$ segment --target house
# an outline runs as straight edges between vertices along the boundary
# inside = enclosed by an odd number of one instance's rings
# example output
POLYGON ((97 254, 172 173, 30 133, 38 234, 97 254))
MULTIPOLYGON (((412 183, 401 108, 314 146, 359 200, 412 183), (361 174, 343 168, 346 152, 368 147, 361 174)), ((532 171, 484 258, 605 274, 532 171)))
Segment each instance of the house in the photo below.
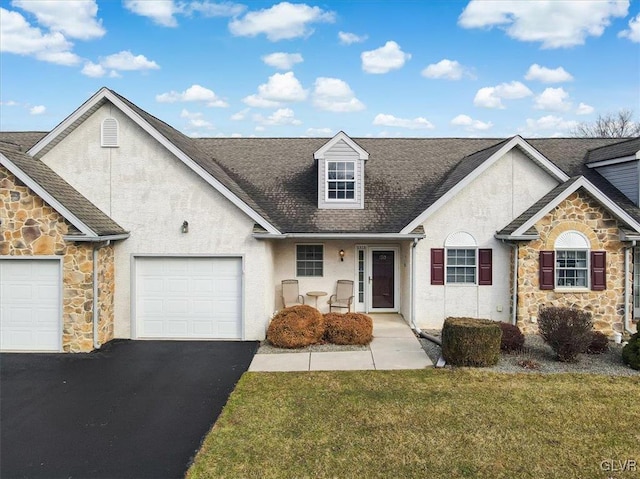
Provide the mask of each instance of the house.
MULTIPOLYGON (((2 168, 0 278, 2 285, 2 328, 24 329, 26 338, 38 337, 38 316, 38 304, 12 283, 15 277, 35 285, 40 264, 58 261, 49 286, 56 296, 57 345, 42 345, 34 339, 1 345, 3 349, 86 351, 113 337, 139 339, 263 339, 271 315, 281 307, 280 281, 296 277, 302 294, 317 290, 333 293, 337 279, 354 279, 354 308, 360 312, 399 312, 413 328, 439 328, 447 316, 472 316, 517 323, 524 331, 535 331, 539 307, 549 305, 577 306, 591 311, 597 328, 608 334, 630 328, 640 306, 640 144, 640 139, 480 139, 432 138, 410 139, 352 138, 340 131, 332 138, 189 138, 113 91, 103 87, 49 133, 0 132, 2 168), (46 214, 55 216, 54 248, 32 248, 33 241, 19 241, 27 223, 17 220, 17 192, 49 208, 46 214), (82 314, 69 308, 71 296, 83 294, 82 314), (66 269, 71 254, 84 255, 68 273, 66 269), (84 331, 83 342, 68 331, 84 331), (83 285, 71 284, 72 276, 83 285)), ((329 311, 324 297, 316 303, 321 311, 329 311)))

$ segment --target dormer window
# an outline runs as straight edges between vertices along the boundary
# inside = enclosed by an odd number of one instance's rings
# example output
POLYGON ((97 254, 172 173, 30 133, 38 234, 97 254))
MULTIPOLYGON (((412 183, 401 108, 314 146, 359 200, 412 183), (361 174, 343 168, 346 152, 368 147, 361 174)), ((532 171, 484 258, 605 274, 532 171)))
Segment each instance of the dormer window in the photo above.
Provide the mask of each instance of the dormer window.
POLYGON ((355 200, 356 196, 356 180, 355 175, 356 169, 356 165, 354 161, 327 161, 327 168, 326 200, 330 201, 339 200, 355 200))
POLYGON ((317 162, 318 183, 318 209, 363 209, 365 194, 365 163, 368 159, 369 155, 365 150, 343 132, 339 133, 326 143, 314 153, 314 158, 317 162))

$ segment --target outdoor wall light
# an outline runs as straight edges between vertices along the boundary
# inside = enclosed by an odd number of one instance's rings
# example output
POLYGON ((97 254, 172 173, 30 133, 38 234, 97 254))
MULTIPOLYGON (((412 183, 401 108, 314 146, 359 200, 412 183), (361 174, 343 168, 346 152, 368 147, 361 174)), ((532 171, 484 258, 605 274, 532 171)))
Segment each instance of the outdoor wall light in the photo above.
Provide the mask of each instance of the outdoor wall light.
POLYGON ((183 221, 181 228, 181 232, 187 234, 189 230, 189 224, 187 220, 183 221))
POLYGON ((345 252, 342 248, 339 252, 340 260, 343 261, 344 261, 345 252))

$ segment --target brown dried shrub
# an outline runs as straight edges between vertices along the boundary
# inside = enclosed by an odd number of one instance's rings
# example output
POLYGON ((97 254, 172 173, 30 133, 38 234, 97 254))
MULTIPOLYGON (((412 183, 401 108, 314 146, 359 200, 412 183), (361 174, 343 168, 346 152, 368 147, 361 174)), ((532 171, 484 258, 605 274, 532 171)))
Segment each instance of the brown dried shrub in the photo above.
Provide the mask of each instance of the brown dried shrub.
POLYGON ((267 332, 267 338, 270 343, 277 347, 286 348, 299 348, 318 343, 322 340, 324 333, 324 319, 321 313, 316 309, 307 305, 300 305, 281 309, 274 317, 269 325, 267 332))
POLYGON ((328 313, 324 315, 325 325, 325 336, 326 340, 334 344, 347 345, 365 345, 370 343, 373 337, 373 325, 372 318, 367 315, 360 313, 348 313, 344 314, 336 313, 328 313))

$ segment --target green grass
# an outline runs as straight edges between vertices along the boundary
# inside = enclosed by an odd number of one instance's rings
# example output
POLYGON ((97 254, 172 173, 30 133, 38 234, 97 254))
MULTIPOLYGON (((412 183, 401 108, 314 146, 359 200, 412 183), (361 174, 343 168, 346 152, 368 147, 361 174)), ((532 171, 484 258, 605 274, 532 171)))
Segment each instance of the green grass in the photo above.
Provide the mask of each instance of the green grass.
POLYGON ((293 373, 247 373, 242 377, 218 421, 210 432, 187 475, 188 479, 207 478, 300 478, 307 477, 374 478, 610 478, 622 479, 640 476, 640 379, 589 375, 508 375, 462 369, 453 371, 429 369, 418 371, 380 371, 293 373), (601 461, 616 461, 636 460, 638 471, 602 471, 601 461))

